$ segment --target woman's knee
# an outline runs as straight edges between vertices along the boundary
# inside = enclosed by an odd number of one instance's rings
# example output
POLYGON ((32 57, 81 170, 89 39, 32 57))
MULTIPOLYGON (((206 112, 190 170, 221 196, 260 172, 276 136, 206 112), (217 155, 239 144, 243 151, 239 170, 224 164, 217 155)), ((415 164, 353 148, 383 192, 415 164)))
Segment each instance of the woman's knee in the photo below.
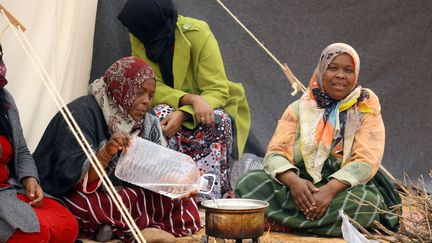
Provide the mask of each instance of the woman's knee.
POLYGON ((226 142, 225 143, 225 144, 234 142, 233 141, 232 136, 233 138, 232 121, 229 115, 222 110, 218 109, 216 109, 215 111, 214 109, 215 126, 215 130, 217 134, 218 139, 226 142))
POLYGON ((225 126, 228 126, 228 124, 231 128, 232 121, 230 116, 224 111, 220 109, 215 109, 214 112, 215 124, 217 125, 221 124, 225 126))
POLYGON ((241 194, 247 193, 254 190, 255 189, 259 186, 263 186, 262 184, 267 182, 269 178, 270 180, 271 178, 262 170, 253 170, 255 171, 250 171, 244 175, 239 178, 236 184, 236 193, 239 195, 243 195, 241 194))
POLYGON ((367 190, 362 190, 364 191, 358 192, 353 194, 349 197, 344 210, 349 216, 353 218, 364 227, 370 227, 374 220, 378 219, 379 215, 379 209, 381 209, 382 202, 382 198, 378 195, 367 190))
POLYGON ((174 108, 173 108, 167 104, 159 104, 155 106, 154 105, 153 110, 158 118, 161 120, 165 119, 168 115, 175 111, 174 108))
POLYGON ((42 214, 38 214, 39 222, 42 235, 47 235, 43 232, 48 232, 49 237, 51 242, 74 242, 78 235, 79 228, 78 223, 74 215, 65 207, 58 202, 54 200, 50 199, 50 201, 46 200, 45 204, 46 203, 48 207, 42 214))

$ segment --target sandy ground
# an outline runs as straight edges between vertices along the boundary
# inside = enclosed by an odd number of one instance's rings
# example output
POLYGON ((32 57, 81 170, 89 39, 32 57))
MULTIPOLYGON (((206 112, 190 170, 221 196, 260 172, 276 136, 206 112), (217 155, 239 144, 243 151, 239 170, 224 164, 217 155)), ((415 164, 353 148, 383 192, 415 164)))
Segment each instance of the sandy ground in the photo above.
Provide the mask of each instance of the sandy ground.
MULTIPOLYGON (((283 243, 287 242, 302 243, 313 243, 317 242, 324 243, 341 243, 346 242, 341 238, 334 238, 312 237, 302 236, 291 234, 272 232, 268 233, 270 234, 265 233, 260 239, 260 243, 283 243)), ((204 228, 197 233, 191 236, 176 238, 175 242, 180 243, 197 243, 201 242, 201 238, 206 233, 204 228)), ((214 239, 213 237, 209 237, 208 243, 219 243, 224 241, 214 239)), ((84 243, 95 243, 95 241, 87 240, 83 240, 84 243)), ((244 239, 243 242, 248 243, 253 242, 249 239, 244 239)), ((225 240, 226 243, 234 243, 234 240, 225 240)), ((109 243, 118 243, 119 241, 114 240, 109 243)))
MULTIPOLYGON (((343 238, 321 237, 305 236, 286 233, 270 232, 264 232, 263 236, 259 238, 260 243, 286 243, 284 242, 313 243, 317 242, 320 243, 341 243, 345 242, 343 238)), ((203 224, 203 228, 200 231, 193 235, 174 239, 176 243, 188 243, 201 242, 203 236, 205 236, 205 227, 203 224)), ((208 243, 220 243, 224 241, 220 239, 215 239, 212 237, 208 237, 208 243)), ((203 209, 200 209, 200 213, 201 221, 204 225, 205 221, 205 213, 203 209)), ((408 208, 404 207, 403 210, 403 215, 408 217, 409 212, 408 208)), ((97 243, 97 242, 89 240, 81 240, 85 243, 97 243)), ((243 243, 249 243, 253 241, 250 239, 243 239, 243 243)), ((234 243, 236 240, 226 240, 225 239, 225 243, 234 243)), ((118 243, 121 241, 113 240, 106 243, 118 243)))
MULTIPOLYGON (((346 242, 341 238, 317 237, 303 236, 292 234, 272 232, 264 232, 263 236, 259 238, 260 243, 283 243, 287 242, 310 243, 320 242, 321 243, 339 243, 346 242)), ((179 238, 176 238, 175 242, 182 243, 195 243, 201 242, 202 237, 205 236, 205 228, 204 226, 200 231, 193 235, 179 238)), ((210 236, 207 243, 220 243, 225 241, 220 239, 216 239, 210 236)), ((203 209, 200 209, 200 213, 201 221, 204 225, 205 221, 205 213, 203 209)), ((253 241, 250 239, 243 239, 243 243, 249 243, 253 241)), ((95 241, 87 240, 81 240, 85 243, 95 243, 95 241)), ((225 240, 226 243, 234 243, 236 240, 225 240)), ((120 241, 114 240, 108 242, 111 243, 117 243, 120 241)))
MULTIPOLYGON (((259 239, 261 243, 283 243, 287 242, 310 243, 318 242, 327 243, 331 243, 346 242, 341 238, 333 238, 313 237, 301 236, 292 234, 272 232, 267 233, 265 232, 263 236, 259 239)), ((201 237, 205 234, 205 230, 203 227, 198 233, 188 237, 176 238, 176 242, 182 243, 193 242, 201 242, 201 237)), ((218 241, 212 237, 209 237, 208 243, 218 243, 224 241, 218 241)), ((253 242, 249 239, 244 239, 243 242, 246 243, 253 242)), ((234 243, 234 240, 227 240, 224 242, 230 243, 234 243)))

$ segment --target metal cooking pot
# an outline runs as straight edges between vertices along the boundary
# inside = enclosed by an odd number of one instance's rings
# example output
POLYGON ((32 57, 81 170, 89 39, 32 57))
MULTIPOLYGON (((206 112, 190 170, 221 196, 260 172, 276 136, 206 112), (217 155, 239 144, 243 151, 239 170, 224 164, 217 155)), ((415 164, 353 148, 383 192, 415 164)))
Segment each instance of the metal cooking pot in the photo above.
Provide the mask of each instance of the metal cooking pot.
POLYGON ((205 210, 205 231, 208 236, 225 239, 256 239, 263 235, 264 229, 264 211, 269 205, 267 202, 259 200, 249 199, 218 199, 214 200, 208 200, 201 203, 201 205, 205 210))

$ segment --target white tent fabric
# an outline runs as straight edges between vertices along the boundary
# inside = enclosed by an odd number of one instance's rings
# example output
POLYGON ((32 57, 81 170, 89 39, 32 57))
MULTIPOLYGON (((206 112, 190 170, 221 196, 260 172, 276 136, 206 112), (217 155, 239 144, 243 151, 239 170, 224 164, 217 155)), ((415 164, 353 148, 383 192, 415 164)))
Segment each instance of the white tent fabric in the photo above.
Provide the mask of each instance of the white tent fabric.
MULTIPOLYGON (((97 0, 78 0, 74 1, 62 0, 1 0, 1 4, 21 22, 27 29, 25 34, 54 83, 66 103, 86 93, 90 75, 91 62, 93 50, 93 40, 97 6, 97 0)), ((0 41, 3 47, 4 59, 7 69, 6 77, 9 83, 6 87, 13 95, 18 106, 23 127, 30 151, 34 151, 49 121, 58 109, 14 34, 12 30, 8 28, 0 41)), ((1 16, 0 21, 0 32, 7 26, 7 21, 1 16)))

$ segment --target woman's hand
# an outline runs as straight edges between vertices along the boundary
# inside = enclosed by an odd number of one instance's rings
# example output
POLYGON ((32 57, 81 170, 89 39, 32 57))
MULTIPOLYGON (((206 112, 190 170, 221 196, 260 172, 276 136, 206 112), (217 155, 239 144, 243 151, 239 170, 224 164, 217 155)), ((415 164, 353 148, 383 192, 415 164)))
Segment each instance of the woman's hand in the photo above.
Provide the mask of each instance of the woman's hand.
POLYGON ((316 204, 315 199, 312 194, 320 191, 321 190, 314 186, 312 182, 301 178, 293 171, 289 170, 277 176, 277 179, 289 187, 292 196, 296 204, 298 209, 302 211, 305 214, 313 210, 316 204))
POLYGON ((181 197, 175 198, 174 197, 173 202, 176 203, 180 202, 181 201, 185 201, 189 199, 190 198, 194 197, 198 195, 198 190, 194 190, 196 191, 193 191, 189 193, 179 196, 181 197))
POLYGON ((25 186, 26 190, 26 194, 30 201, 29 204, 34 207, 39 208, 42 206, 43 196, 43 191, 36 178, 29 176, 31 177, 25 177, 23 180, 23 185, 25 186))
POLYGON ((350 187, 346 184, 339 181, 335 179, 333 179, 330 181, 325 185, 321 187, 319 191, 313 194, 316 203, 316 207, 311 211, 309 211, 306 215, 306 219, 309 220, 314 220, 319 219, 324 215, 332 201, 335 196, 340 192, 350 187))
POLYGON ((175 135, 179 130, 180 129, 183 122, 186 118, 188 114, 184 112, 179 110, 180 111, 175 111, 173 112, 164 119, 161 121, 162 131, 165 137, 171 137, 175 135))
POLYGON ((198 96, 194 99, 193 106, 196 120, 200 122, 202 124, 207 126, 211 126, 213 127, 215 122, 214 113, 212 108, 207 101, 202 98, 201 96, 198 96))
POLYGON ((125 132, 119 131, 117 131, 111 136, 108 142, 105 146, 106 151, 111 158, 121 150, 127 150, 127 149, 131 143, 131 139, 130 135, 125 132))
POLYGON ((214 126, 215 120, 213 110, 209 103, 202 97, 200 95, 192 94, 186 94, 181 98, 179 103, 181 106, 186 105, 192 105, 195 115, 195 119, 200 123, 207 126, 214 126))
POLYGON ((192 106, 193 106, 194 111, 196 120, 202 124, 208 126, 214 126, 215 121, 213 109, 205 99, 198 95, 196 95, 193 100, 192 106))
POLYGON ((335 195, 328 190, 329 189, 324 186, 322 187, 321 187, 319 192, 313 194, 316 203, 316 207, 315 207, 310 211, 306 213, 306 219, 309 220, 313 220, 321 218, 325 213, 335 195))
MULTIPOLYGON (((131 143, 131 139, 130 135, 124 132, 119 131, 112 134, 108 142, 97 152, 97 156, 103 168, 107 168, 114 155, 118 153, 118 151, 123 150, 127 151, 127 149, 131 143)), ((88 177, 87 184, 92 183, 99 179, 98 175, 93 167, 91 167, 88 172, 88 177)))
MULTIPOLYGON (((175 198, 173 200, 174 203, 179 203, 177 202, 188 200, 189 198, 196 197, 198 194, 199 193, 198 190, 195 190, 191 192, 180 196, 181 197, 175 198)), ((199 172, 201 177, 202 175, 203 177, 204 171, 200 169, 199 172)))

